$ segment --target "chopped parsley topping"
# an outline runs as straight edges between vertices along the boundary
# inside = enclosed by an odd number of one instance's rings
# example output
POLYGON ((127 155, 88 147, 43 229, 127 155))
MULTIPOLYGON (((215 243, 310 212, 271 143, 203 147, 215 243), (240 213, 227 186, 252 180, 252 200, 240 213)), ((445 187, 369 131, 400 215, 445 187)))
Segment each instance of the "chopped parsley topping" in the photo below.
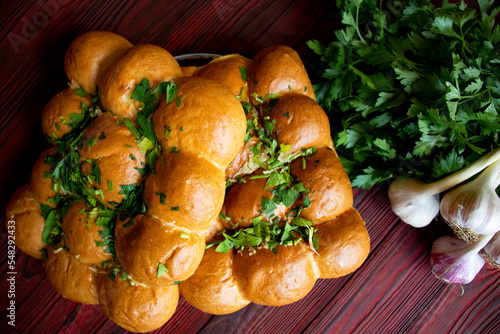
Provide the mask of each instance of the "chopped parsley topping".
POLYGON ((112 181, 108 179, 107 183, 108 187, 108 191, 110 191, 110 192, 114 190, 114 186, 112 181))
POLYGON ((242 66, 240 67, 239 68, 241 76, 244 81, 247 81, 247 71, 246 67, 242 66))
MULTIPOLYGON (((220 219, 227 222, 234 221, 233 230, 220 232, 217 240, 205 247, 217 245, 216 252, 227 252, 231 250, 242 250, 250 247, 254 248, 265 247, 275 252, 278 245, 290 246, 304 240, 309 243, 311 250, 316 251, 318 247, 318 241, 313 226, 313 222, 301 217, 301 212, 310 205, 309 192, 305 185, 294 178, 290 173, 290 163, 296 159, 307 157, 316 152, 316 147, 304 148, 299 152, 290 154, 291 144, 279 143, 273 132, 276 120, 270 121, 268 116, 263 118, 261 126, 256 112, 253 112, 253 120, 247 120, 247 134, 245 138, 246 143, 255 134, 259 141, 248 149, 253 153, 251 163, 255 165, 254 170, 261 168, 265 171, 258 175, 248 175, 240 179, 235 178, 226 184, 230 186, 236 182, 250 182, 257 179, 267 179, 264 187, 272 195, 261 199, 259 216, 252 219, 250 227, 238 229, 238 217, 227 217, 223 211, 219 215, 220 219), (275 213, 278 206, 288 208, 289 213, 284 217, 278 217, 275 213)), ((270 98, 268 110, 274 108, 278 102, 277 95, 266 95, 266 98, 270 98)), ((253 109, 249 108, 248 112, 253 109)))
POLYGON ((158 264, 157 273, 156 277, 160 277, 164 275, 164 274, 169 271, 168 270, 160 261, 158 264))
POLYGON ((77 95, 81 97, 86 98, 88 94, 84 88, 81 85, 76 89, 72 91, 77 95))
POLYGON ((169 126, 164 126, 165 131, 164 134, 165 138, 167 139, 169 138, 172 131, 171 130, 169 126))
POLYGON ((175 83, 171 82, 169 82, 166 87, 166 102, 169 103, 173 101, 178 91, 178 87, 175 83))
POLYGON ((156 192, 155 194, 159 196, 160 203, 163 205, 165 205, 166 196, 165 194, 160 192, 156 192))

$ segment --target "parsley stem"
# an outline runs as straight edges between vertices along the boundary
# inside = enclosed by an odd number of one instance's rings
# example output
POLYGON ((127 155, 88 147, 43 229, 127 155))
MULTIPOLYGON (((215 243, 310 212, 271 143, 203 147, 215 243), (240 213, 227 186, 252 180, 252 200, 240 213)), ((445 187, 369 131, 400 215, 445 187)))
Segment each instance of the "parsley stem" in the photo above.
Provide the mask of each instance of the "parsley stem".
POLYGON ((363 44, 367 44, 362 35, 359 29, 359 14, 360 6, 357 6, 356 11, 356 26, 355 24, 356 31, 360 39, 363 43, 363 44))
POLYGON ((485 155, 468 166, 440 180, 430 184, 428 186, 432 188, 434 193, 440 193, 470 178, 476 174, 499 159, 500 159, 500 148, 498 148, 485 155))

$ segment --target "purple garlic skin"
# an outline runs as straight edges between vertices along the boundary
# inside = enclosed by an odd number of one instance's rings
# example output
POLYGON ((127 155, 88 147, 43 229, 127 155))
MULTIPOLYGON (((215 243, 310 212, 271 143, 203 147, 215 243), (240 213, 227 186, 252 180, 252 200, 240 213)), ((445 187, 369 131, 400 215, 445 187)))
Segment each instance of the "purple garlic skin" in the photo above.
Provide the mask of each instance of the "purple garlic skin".
POLYGON ((470 244, 458 238, 451 236, 444 236, 439 238, 434 242, 431 253, 431 264, 434 274, 443 281, 448 283, 463 284, 468 284, 473 280, 485 264, 484 259, 478 254, 486 245, 492 237, 492 235, 480 236, 476 242, 470 244))

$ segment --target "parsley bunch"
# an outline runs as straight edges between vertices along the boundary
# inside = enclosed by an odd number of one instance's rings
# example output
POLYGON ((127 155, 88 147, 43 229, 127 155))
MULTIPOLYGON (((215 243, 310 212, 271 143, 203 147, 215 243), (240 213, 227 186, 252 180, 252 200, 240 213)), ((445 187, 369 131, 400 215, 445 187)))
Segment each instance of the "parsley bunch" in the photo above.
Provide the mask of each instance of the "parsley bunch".
POLYGON ((331 124, 335 145, 354 187, 369 188, 375 184, 383 185, 398 177, 413 176, 427 182, 436 180, 463 168, 500 145, 500 27, 494 23, 500 9, 492 0, 478 0, 478 10, 469 7, 463 2, 458 5, 444 1, 438 9, 428 0, 380 2, 373 0, 340 1, 343 28, 334 32, 334 39, 326 45, 314 40, 307 43, 321 60, 313 65, 325 80, 314 85, 317 100, 333 119, 342 119, 331 124))

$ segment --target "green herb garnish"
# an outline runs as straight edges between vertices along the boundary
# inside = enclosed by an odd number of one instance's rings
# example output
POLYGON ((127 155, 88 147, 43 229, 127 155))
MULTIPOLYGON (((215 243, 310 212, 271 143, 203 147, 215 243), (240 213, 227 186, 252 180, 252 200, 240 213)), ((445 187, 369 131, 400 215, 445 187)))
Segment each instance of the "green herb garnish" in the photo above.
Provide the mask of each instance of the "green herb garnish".
POLYGON ((330 43, 324 45, 317 41, 308 42, 309 47, 321 57, 316 67, 324 78, 314 86, 318 102, 329 112, 332 119, 341 119, 341 122, 331 122, 335 145, 354 187, 368 188, 376 184, 384 185, 397 177, 413 176, 428 182, 439 179, 471 163, 500 144, 500 26, 494 23, 500 8, 492 6, 493 1, 478 1, 478 10, 469 7, 463 2, 454 5, 445 0, 438 9, 431 1, 425 0, 392 3, 372 0, 341 1, 341 15, 344 28, 336 31, 330 43))
POLYGON ((164 274, 169 271, 168 270, 160 261, 158 264, 157 273, 156 277, 160 277, 164 275, 164 274))

